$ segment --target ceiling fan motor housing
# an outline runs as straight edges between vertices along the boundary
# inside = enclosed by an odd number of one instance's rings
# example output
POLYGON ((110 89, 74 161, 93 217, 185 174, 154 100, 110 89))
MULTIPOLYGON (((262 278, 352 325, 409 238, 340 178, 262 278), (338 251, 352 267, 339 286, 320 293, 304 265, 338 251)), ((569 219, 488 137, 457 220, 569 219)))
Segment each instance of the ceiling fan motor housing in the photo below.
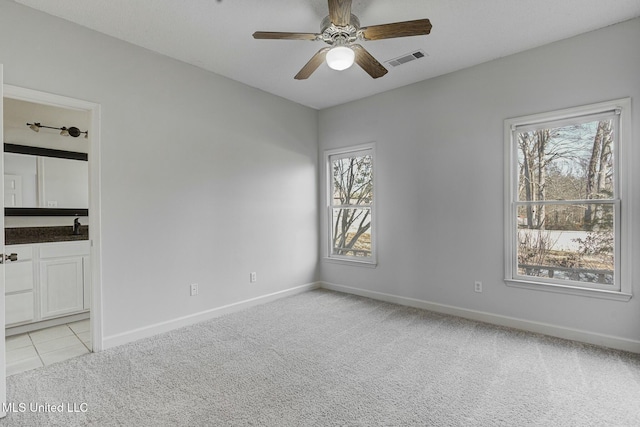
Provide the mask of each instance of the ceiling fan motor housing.
POLYGON ((331 22, 330 16, 324 18, 321 24, 321 33, 319 38, 328 44, 334 46, 339 46, 354 42, 358 39, 359 35, 360 25, 359 19, 355 15, 351 14, 350 17, 350 21, 349 25, 343 26, 337 26, 331 22))

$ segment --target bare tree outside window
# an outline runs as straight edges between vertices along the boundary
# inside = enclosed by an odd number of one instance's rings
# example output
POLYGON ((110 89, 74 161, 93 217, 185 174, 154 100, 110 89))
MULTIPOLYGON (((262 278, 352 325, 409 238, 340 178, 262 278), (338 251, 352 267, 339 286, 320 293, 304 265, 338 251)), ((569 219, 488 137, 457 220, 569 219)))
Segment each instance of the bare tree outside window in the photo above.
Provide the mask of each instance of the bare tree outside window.
POLYGON ((331 213, 331 254, 339 256, 365 258, 372 258, 372 241, 371 236, 373 192, 373 154, 359 153, 350 156, 338 155, 330 157, 330 167, 332 175, 330 209, 331 213))
POLYGON ((614 119, 585 120, 574 124, 516 132, 518 166, 517 201, 518 274, 576 281, 612 284, 614 280, 614 225, 615 211, 614 188, 614 119))

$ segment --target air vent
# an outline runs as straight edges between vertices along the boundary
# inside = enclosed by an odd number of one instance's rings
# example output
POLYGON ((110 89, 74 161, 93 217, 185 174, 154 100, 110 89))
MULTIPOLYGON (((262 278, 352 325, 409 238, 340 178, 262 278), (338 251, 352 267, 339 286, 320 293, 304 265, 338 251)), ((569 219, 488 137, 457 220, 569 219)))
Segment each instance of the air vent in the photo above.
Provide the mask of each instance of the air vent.
POLYGON ((386 63, 394 67, 396 67, 415 60, 428 56, 421 50, 416 51, 391 60, 386 61, 386 63))

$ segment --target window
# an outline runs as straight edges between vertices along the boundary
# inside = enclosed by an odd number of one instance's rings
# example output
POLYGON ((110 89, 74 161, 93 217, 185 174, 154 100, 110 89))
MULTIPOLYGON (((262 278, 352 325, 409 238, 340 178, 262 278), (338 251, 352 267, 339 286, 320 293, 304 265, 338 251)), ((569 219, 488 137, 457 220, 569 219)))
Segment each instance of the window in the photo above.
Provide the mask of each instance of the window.
POLYGON ((628 166, 620 160, 630 156, 625 152, 629 142, 623 127, 628 125, 630 100, 624 99, 594 105, 506 120, 505 127, 507 174, 505 253, 506 282, 511 285, 622 299, 630 297, 628 269, 630 255, 628 238, 629 204, 628 166))
POLYGON ((328 254, 329 259, 353 261, 375 264, 374 223, 374 149, 372 144, 345 149, 328 151, 326 156, 327 164, 328 212, 327 210, 329 235, 328 254))

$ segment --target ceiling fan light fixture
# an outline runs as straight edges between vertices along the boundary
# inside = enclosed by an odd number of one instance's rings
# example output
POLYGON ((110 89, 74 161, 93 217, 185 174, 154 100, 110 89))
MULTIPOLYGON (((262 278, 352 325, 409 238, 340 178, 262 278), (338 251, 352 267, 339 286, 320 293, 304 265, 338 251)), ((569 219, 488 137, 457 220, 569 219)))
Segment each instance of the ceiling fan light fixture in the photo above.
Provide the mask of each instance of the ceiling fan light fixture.
POLYGON ((346 46, 336 46, 327 52, 326 57, 326 61, 329 67, 335 70, 341 71, 347 69, 353 65, 355 58, 355 52, 350 48, 346 46))
POLYGON ((327 0, 329 13, 322 21, 320 27, 320 33, 306 33, 259 31, 253 33, 253 39, 322 41, 328 45, 318 50, 293 78, 297 80, 306 80, 325 61, 330 68, 337 70, 344 70, 352 66, 354 62, 375 80, 383 76, 389 71, 373 57, 358 41, 379 40, 424 35, 430 34, 432 26, 429 19, 422 19, 361 27, 359 18, 351 13, 353 0, 327 0))

